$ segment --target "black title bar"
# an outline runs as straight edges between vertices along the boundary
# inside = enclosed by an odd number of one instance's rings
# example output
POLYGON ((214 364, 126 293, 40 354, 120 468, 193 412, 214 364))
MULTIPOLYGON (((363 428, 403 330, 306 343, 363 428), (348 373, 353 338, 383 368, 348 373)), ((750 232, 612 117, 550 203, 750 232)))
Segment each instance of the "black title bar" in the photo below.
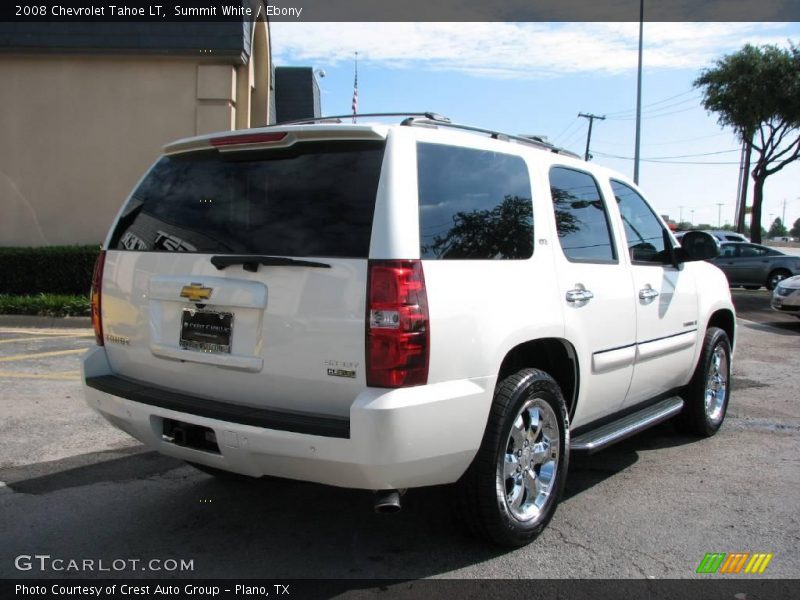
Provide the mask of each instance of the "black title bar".
MULTIPOLYGON (((640 0, 435 0, 278 0, 111 0, 85 1, 65 0, 13 1, 0 5, 0 21, 25 23, 36 22, 98 22, 233 21, 265 19, 273 21, 338 22, 485 22, 496 21, 551 22, 592 21, 635 22, 640 20, 640 0)), ((760 21, 789 22, 800 21, 800 3, 796 0, 644 0, 644 20, 651 22, 690 22, 709 21, 756 22, 760 21)))

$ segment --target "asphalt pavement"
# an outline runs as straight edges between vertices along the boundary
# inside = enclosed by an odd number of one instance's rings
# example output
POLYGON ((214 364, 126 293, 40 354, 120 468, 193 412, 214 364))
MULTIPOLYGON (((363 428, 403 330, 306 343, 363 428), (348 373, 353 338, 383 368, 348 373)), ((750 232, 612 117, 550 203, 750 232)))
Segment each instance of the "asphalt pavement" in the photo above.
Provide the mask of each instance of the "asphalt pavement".
POLYGON ((409 491, 399 515, 374 515, 370 493, 276 479, 243 482, 218 480, 178 461, 152 453, 90 411, 83 402, 78 366, 79 355, 94 342, 90 330, 0 326, 0 559, 0 577, 101 577, 432 578, 695 578, 698 565, 708 552, 762 552, 774 555, 763 577, 796 577, 800 571, 800 385, 800 320, 770 312, 767 292, 733 292, 740 314, 731 404, 725 424, 717 436, 703 440, 677 434, 669 422, 592 456, 573 456, 564 499, 548 529, 530 546, 509 552, 470 538, 452 516, 452 489, 445 487, 409 491), (142 560, 112 573, 18 570, 16 557, 36 554, 66 559, 142 560), (191 561, 191 570, 148 570, 150 559, 177 561, 191 561))

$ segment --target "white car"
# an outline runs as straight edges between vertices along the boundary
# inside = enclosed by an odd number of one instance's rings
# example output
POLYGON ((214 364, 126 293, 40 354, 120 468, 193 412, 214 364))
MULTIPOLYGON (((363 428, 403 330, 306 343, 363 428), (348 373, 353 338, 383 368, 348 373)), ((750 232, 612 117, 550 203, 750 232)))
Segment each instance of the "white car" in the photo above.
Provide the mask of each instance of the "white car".
POLYGON ((783 280, 779 282, 772 292, 771 305, 774 310, 790 314, 800 318, 800 274, 783 280))
POLYGON ((725 275, 704 260, 716 255, 719 246, 704 232, 687 233, 680 247, 631 180, 540 141, 455 124, 433 114, 417 114, 397 124, 304 123, 198 137, 171 143, 125 202, 105 242, 94 276, 92 303, 97 345, 82 358, 87 403, 109 421, 151 448, 216 473, 283 477, 375 491, 378 512, 398 511, 403 489, 450 483, 468 527, 497 544, 522 545, 536 537, 552 517, 564 486, 570 452, 592 452, 673 416, 685 430, 708 437, 720 429, 729 400, 735 315, 725 275))

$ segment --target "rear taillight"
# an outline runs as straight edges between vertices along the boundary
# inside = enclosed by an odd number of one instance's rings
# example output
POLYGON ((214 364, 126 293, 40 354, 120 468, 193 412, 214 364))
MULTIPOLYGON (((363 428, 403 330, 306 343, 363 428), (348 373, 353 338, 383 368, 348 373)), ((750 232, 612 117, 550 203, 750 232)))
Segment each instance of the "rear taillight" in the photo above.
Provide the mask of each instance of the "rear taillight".
POLYGON ((430 337, 428 306, 422 264, 419 260, 370 260, 368 277, 366 358, 367 368, 367 385, 377 387, 402 387, 427 384, 430 337))
POLYGON ((94 331, 97 345, 104 346, 101 312, 101 305, 103 273, 106 252, 101 250, 96 260, 93 273, 91 287, 90 300, 92 324, 94 331))

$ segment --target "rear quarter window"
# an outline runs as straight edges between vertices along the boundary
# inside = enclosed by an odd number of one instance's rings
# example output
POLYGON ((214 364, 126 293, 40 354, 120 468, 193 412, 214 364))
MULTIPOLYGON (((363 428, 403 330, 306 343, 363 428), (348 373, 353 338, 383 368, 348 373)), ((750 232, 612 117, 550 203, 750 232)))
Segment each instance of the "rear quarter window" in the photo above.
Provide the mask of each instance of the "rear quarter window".
POLYGON ((375 202, 385 142, 353 141, 349 142, 301 142, 288 148, 254 152, 219 153, 215 150, 161 157, 138 187, 125 207, 112 236, 109 248, 117 250, 323 257, 364 258, 368 257, 375 202))
POLYGON ((530 179, 525 161, 517 156, 490 151, 428 143, 417 143, 417 152, 420 237, 420 252, 423 259, 525 259, 532 257, 534 228, 530 179))

